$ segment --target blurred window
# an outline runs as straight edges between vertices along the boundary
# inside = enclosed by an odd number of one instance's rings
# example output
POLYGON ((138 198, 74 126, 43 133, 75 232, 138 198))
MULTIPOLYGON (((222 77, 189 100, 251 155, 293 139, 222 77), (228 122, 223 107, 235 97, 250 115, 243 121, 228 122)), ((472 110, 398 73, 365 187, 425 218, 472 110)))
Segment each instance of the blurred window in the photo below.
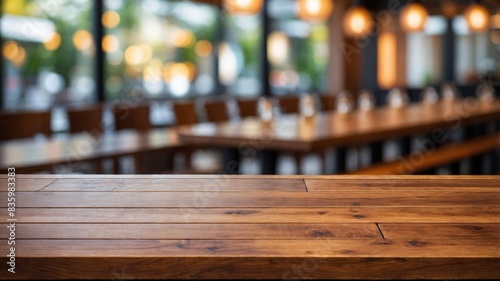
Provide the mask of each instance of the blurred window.
POLYGON ((105 10, 102 21, 105 28, 105 34, 103 40, 103 48, 106 53, 106 76, 105 80, 106 100, 131 98, 136 99, 175 98, 213 94, 215 89, 214 62, 215 57, 213 44, 215 31, 217 27, 217 9, 212 5, 188 1, 134 0, 105 0, 105 10))
POLYGON ((93 77, 93 60, 95 48, 91 30, 91 21, 93 1, 89 0, 4 0, 2 10, 1 21, 3 68, 2 86, 4 93, 4 108, 10 109, 29 108, 47 108, 53 105, 61 104, 91 102, 95 100, 95 85, 93 77))

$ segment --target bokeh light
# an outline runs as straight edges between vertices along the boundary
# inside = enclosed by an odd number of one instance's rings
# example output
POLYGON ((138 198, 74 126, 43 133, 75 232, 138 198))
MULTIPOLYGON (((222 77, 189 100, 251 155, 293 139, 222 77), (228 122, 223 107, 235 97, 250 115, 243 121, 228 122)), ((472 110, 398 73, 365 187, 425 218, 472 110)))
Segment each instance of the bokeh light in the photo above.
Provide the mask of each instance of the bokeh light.
POLYGON ((54 32, 52 36, 47 40, 43 43, 44 47, 48 50, 54 51, 55 50, 59 48, 61 44, 61 37, 59 33, 55 32, 54 32))
POLYGON ((119 42, 118 38, 114 35, 110 34, 108 34, 104 36, 102 42, 102 47, 105 52, 107 52, 107 53, 116 51, 119 47, 119 42))
POLYGON ((102 23, 106 28, 110 29, 114 28, 118 26, 120 22, 120 16, 117 12, 113 11, 106 11, 102 16, 102 23))
POLYGON ((201 40, 196 43, 195 50, 196 54, 201 57, 206 57, 210 55, 212 51, 212 45, 209 41, 205 40, 201 40))
POLYGON ((86 30, 79 30, 74 33, 73 38, 73 43, 76 49, 83 51, 89 50, 92 47, 93 41, 92 35, 86 30))

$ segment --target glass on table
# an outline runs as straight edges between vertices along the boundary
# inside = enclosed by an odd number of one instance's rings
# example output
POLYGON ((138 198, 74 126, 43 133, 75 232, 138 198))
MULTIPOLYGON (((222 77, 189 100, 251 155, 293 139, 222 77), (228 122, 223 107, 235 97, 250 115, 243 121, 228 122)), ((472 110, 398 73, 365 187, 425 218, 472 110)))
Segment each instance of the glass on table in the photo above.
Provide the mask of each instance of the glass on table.
POLYGON ((376 107, 374 106, 376 105, 374 96, 372 92, 366 89, 364 89, 360 91, 357 103, 358 105, 359 110, 363 111, 367 111, 371 110, 376 107))
POLYGON ((273 121, 277 114, 278 107, 275 99, 268 97, 262 97, 258 99, 257 108, 259 118, 264 122, 269 122, 273 121))
POLYGON ((441 89, 441 96, 443 100, 447 102, 454 101, 458 98, 460 97, 460 93, 458 89, 454 83, 448 82, 446 83, 444 83, 441 89))
POLYGON ((492 85, 489 83, 482 83, 477 86, 475 93, 477 98, 481 101, 493 101, 496 97, 496 92, 492 85))
POLYGON ((342 114, 346 114, 353 111, 354 109, 354 102, 351 94, 347 91, 341 91, 337 96, 335 100, 335 110, 340 113, 342 114))
POLYGON ((423 103, 428 104, 434 104, 438 102, 439 100, 439 95, 437 91, 434 87, 430 86, 425 88, 424 88, 422 92, 421 93, 421 99, 423 103))
POLYGON ((300 114, 304 117, 311 117, 315 115, 317 113, 318 109, 318 103, 314 95, 307 93, 302 95, 301 96, 299 102, 299 108, 300 114))
POLYGON ((407 91, 402 88, 397 87, 390 90, 387 97, 387 103, 390 107, 395 108, 400 108, 405 106, 409 104, 410 100, 407 91))

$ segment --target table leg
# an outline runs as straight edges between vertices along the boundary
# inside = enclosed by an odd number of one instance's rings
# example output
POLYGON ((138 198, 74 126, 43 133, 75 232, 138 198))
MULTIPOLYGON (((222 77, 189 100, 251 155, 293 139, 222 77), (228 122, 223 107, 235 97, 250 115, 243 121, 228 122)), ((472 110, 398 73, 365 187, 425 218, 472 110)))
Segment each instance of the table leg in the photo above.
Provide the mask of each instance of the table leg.
MULTIPOLYGON (((484 163, 483 158, 484 154, 483 154, 471 157, 470 162, 470 174, 474 175, 478 175, 483 174, 483 169, 484 163)), ((470 126, 466 128, 466 139, 470 139, 481 136, 485 135, 487 130, 486 124, 478 124, 476 125, 470 126)))
POLYGON ((277 151, 264 150, 259 152, 259 157, 261 161, 261 174, 276 174, 277 155, 277 151))
POLYGON ((371 164, 376 164, 374 163, 382 162, 383 158, 383 142, 376 142, 370 144, 371 160, 371 164))
POLYGON ((345 173, 346 169, 346 163, 347 153, 347 149, 345 148, 338 148, 340 149, 336 149, 335 163, 337 174, 345 173))
POLYGON ((221 150, 223 162, 223 165, 224 173, 229 174, 237 174, 239 173, 240 163, 240 155, 238 149, 232 148, 223 148, 221 150))
POLYGON ((410 154, 411 150, 411 137, 403 137, 398 140, 399 144, 399 150, 400 156, 405 156, 410 154))

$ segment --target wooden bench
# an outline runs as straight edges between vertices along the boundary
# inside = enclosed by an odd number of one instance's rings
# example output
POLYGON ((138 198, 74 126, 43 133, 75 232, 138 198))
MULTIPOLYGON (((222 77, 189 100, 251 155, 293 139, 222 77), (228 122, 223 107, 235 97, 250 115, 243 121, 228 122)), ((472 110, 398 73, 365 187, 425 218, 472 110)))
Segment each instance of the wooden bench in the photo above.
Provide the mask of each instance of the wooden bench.
MULTIPOLYGON (((322 279, 453 279, 500 279, 500 176, 286 176, 170 175, 106 176, 16 175, 16 213, 11 219, 16 219, 16 274, 8 273, 7 263, 10 247, 7 243, 9 220, 2 223, 0 250, 3 266, 0 280, 26 280, 43 279, 76 280, 231 279, 273 279, 277 280, 322 279)), ((8 202, 5 187, 0 194, 0 202, 8 202)), ((9 179, 2 174, 0 185, 6 187, 9 179)))
POLYGON ((393 161, 373 165, 373 166, 355 171, 349 174, 358 175, 411 174, 448 164, 464 159, 500 148, 500 135, 498 133, 461 142, 448 144, 438 148, 433 151, 415 151, 408 155, 393 161))

